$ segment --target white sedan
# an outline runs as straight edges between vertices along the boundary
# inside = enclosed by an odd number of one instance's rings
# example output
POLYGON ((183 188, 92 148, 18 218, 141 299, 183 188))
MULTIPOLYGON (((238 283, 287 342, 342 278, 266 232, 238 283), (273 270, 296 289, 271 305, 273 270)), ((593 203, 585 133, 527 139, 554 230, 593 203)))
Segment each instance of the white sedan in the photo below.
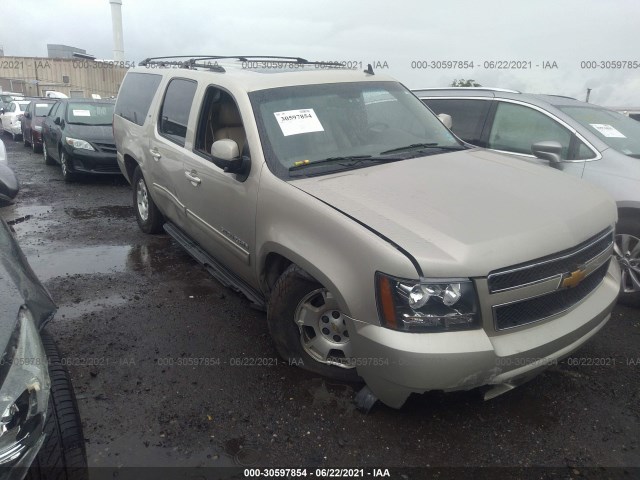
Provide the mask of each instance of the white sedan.
POLYGON ((21 134, 21 122, 22 116, 27 106, 31 102, 28 100, 15 100, 10 102, 4 110, 0 110, 0 125, 4 133, 5 132, 9 132, 15 141, 21 134))

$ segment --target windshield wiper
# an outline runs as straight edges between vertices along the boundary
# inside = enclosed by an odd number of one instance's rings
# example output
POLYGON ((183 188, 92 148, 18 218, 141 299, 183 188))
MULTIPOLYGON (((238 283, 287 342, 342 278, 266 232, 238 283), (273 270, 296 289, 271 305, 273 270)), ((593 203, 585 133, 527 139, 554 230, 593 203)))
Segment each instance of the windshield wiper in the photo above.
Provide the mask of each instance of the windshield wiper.
POLYGON ((430 143, 417 143, 409 145, 387 150, 380 153, 382 155, 409 150, 418 149, 436 149, 449 150, 453 151, 466 149, 466 147, 460 145, 454 146, 450 146, 440 145, 434 142, 430 143))
POLYGON ((310 167, 326 164, 336 163, 342 166, 348 167, 352 167, 362 163, 387 163, 399 160, 399 158, 388 158, 374 157, 371 155, 354 155, 350 156, 343 156, 329 157, 324 159, 311 162, 299 163, 289 168, 290 172, 304 169, 310 167))

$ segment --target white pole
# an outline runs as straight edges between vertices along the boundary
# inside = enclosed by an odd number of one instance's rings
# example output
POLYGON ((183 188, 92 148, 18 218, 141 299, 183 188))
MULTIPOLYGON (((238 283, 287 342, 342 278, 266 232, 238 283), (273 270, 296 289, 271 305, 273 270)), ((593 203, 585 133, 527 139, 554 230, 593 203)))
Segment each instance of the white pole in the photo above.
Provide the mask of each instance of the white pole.
POLYGON ((113 55, 114 61, 124 61, 123 31, 122 26, 122 16, 121 12, 122 0, 109 0, 111 7, 112 25, 114 46, 113 55))

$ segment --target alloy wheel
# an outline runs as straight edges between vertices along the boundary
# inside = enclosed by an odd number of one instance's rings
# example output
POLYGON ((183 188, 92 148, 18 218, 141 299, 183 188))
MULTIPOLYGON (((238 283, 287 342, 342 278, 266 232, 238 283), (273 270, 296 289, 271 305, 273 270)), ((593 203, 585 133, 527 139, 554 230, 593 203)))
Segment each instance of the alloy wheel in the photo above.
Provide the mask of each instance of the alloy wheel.
POLYGON ((632 235, 626 234, 618 234, 615 239, 614 251, 620 265, 622 274, 621 287, 623 293, 635 293, 640 292, 640 239, 632 235))
POLYGON ((136 200, 138 212, 142 221, 145 222, 149 219, 149 201, 147 188, 144 179, 140 178, 136 186, 136 200))

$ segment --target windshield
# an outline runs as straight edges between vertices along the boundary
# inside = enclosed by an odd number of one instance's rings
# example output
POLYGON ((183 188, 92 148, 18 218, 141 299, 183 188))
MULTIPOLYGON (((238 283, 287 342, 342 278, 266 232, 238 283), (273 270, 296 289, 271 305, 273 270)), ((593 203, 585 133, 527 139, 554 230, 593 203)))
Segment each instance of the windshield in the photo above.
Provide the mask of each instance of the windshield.
POLYGON ((114 104, 106 103, 85 103, 73 102, 68 104, 66 121, 71 124, 90 125, 111 125, 113 120, 114 104))
POLYGON ((54 103, 36 103, 35 106, 35 116, 39 117, 43 117, 47 116, 53 104, 54 103))
POLYGON ((252 92, 250 96, 269 168, 280 178, 291 178, 293 171, 305 169, 304 174, 320 174, 374 165, 378 162, 397 160, 432 154, 442 153, 448 149, 464 148, 419 99, 397 82, 355 82, 285 87, 252 92))
POLYGON ((605 109, 587 106, 583 107, 567 106, 559 106, 561 110, 584 126, 598 137, 602 141, 611 147, 627 155, 640 158, 640 122, 629 118, 619 113, 605 109))

